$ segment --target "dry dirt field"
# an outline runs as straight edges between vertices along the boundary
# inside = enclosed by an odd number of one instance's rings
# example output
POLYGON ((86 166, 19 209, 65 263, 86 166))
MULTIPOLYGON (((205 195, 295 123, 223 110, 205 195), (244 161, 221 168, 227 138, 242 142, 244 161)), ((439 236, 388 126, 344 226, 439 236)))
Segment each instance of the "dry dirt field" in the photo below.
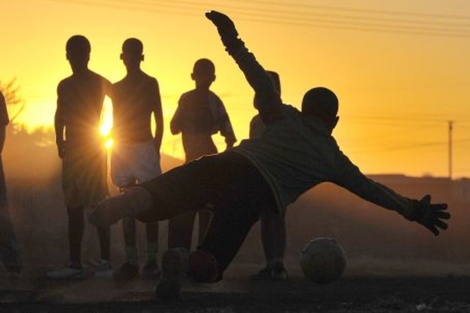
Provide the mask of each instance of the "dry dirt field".
MULTIPOLYGON (((29 164, 16 155, 4 164, 19 166, 18 171, 28 174, 15 180, 9 179, 9 188, 12 216, 23 251, 25 270, 22 279, 8 280, 0 269, 0 313, 21 312, 42 313, 57 312, 111 312, 148 313, 152 312, 203 313, 254 312, 258 313, 337 312, 470 312, 470 230, 468 223, 470 216, 469 203, 456 201, 450 206, 453 216, 449 229, 439 237, 434 237, 413 223, 409 223, 400 216, 374 207, 330 185, 320 187, 299 200, 287 214, 288 238, 286 261, 291 276, 288 282, 276 283, 251 282, 247 277, 264 264, 264 255, 260 244, 259 225, 255 225, 222 282, 212 285, 186 285, 179 301, 167 302, 156 300, 154 294, 156 282, 141 280, 125 285, 116 284, 112 279, 91 278, 77 282, 52 282, 45 279, 45 272, 67 263, 67 218, 60 187, 60 177, 56 174, 42 177, 37 183, 28 175, 40 169, 33 164, 30 169, 23 168, 29 164), (333 284, 317 285, 304 279, 299 268, 299 253, 306 242, 315 237, 332 237, 342 244, 348 256, 348 265, 344 276, 333 284)), ((396 189, 416 198, 430 191, 437 201, 448 200, 450 191, 458 193, 446 184, 435 187, 426 180, 413 180, 410 184, 396 185, 396 189)), ((83 241, 83 262, 95 260, 99 254, 95 229, 87 226, 83 241)), ((116 269, 124 260, 122 228, 118 225, 113 228, 112 261, 116 269)), ((165 252, 167 241, 167 224, 160 223, 160 250, 165 252)), ((144 252, 144 240, 139 240, 139 255, 144 252)), ((20 156, 38 155, 38 151, 21 153, 20 156)), ((144 238, 144 227, 139 227, 139 238, 144 238)), ((56 160, 56 150, 47 152, 56 160)), ((40 167, 42 171, 49 173, 50 169, 40 167)))
POLYGON ((354 273, 346 275, 336 282, 325 285, 318 285, 304 279, 301 273, 294 271, 287 282, 270 283, 249 281, 246 267, 231 269, 222 282, 209 285, 195 285, 188 282, 184 287, 180 300, 168 302, 155 299, 153 291, 155 286, 154 281, 140 280, 127 284, 118 284, 111 279, 91 278, 76 282, 51 282, 36 273, 18 280, 11 280, 1 277, 0 290, 0 312, 36 312, 40 313, 57 312, 123 312, 136 313, 167 312, 190 313, 196 312, 207 313, 257 312, 261 313, 324 312, 470 312, 470 276, 441 276, 361 275, 354 273))

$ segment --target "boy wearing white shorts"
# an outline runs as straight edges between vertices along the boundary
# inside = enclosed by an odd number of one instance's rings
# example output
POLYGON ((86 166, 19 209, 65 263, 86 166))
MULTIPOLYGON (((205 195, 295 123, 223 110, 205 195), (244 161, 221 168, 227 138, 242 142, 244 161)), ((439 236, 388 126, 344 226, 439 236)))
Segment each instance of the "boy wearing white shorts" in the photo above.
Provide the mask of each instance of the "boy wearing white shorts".
MULTIPOLYGON (((160 150, 163 134, 163 119, 160 92, 157 80, 143 72, 140 68, 140 63, 144 60, 143 46, 140 40, 133 38, 128 38, 123 44, 121 57, 127 69, 127 75, 120 81, 113 85, 113 133, 114 143, 111 158, 111 177, 114 184, 120 189, 147 181, 161 174, 160 161, 160 150), (152 113, 155 120, 156 127, 155 134, 152 136, 151 123, 152 113)), ((125 218, 123 222, 126 261, 115 274, 116 280, 127 281, 139 277, 139 266, 136 242, 136 225, 135 218, 125 218)), ((152 278, 158 277, 159 269, 157 261, 158 245, 158 222, 146 224, 146 262, 143 270, 145 275, 152 278)))

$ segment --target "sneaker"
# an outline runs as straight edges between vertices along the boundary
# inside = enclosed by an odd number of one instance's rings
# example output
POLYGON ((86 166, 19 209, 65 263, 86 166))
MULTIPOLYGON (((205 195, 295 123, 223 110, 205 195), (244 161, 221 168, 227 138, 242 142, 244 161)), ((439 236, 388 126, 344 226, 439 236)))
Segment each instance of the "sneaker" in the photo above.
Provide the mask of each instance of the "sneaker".
POLYGON ((89 221, 96 226, 108 226, 116 223, 123 218, 136 216, 150 209, 153 201, 150 193, 146 189, 136 186, 124 190, 124 192, 119 195, 105 199, 100 202, 89 216, 89 221))
POLYGON ((65 267, 57 269, 46 274, 47 278, 51 279, 60 280, 66 280, 71 279, 69 280, 81 279, 85 278, 84 272, 82 267, 78 267, 70 265, 67 267, 65 267))
POLYGON ((127 282, 138 278, 139 276, 139 269, 138 265, 129 263, 128 264, 127 262, 122 264, 119 270, 114 273, 114 277, 117 281, 122 282, 127 282))
POLYGON ((265 267, 267 268, 265 268, 254 274, 249 277, 252 281, 268 281, 271 275, 271 268, 265 267))
POLYGON ((107 260, 100 260, 96 265, 94 275, 93 274, 94 277, 103 278, 108 278, 112 277, 113 273, 112 267, 110 262, 107 260))
POLYGON ((270 280, 275 281, 284 281, 288 279, 288 273, 286 269, 282 263, 278 263, 280 264, 275 264, 271 269, 271 273, 270 280))
POLYGON ((162 260, 162 274, 159 282, 156 288, 156 297, 166 300, 170 300, 179 298, 179 295, 183 285, 186 275, 187 270, 188 256, 186 252, 180 249, 171 249, 166 251, 163 255, 162 260))
POLYGON ((161 273, 160 269, 156 260, 150 260, 144 266, 142 271, 145 278, 152 279, 157 279, 160 277, 161 273))
POLYGON ((282 263, 279 263, 272 266, 267 267, 261 270, 257 273, 250 276, 250 280, 257 281, 284 281, 288 279, 288 273, 286 269, 282 263))

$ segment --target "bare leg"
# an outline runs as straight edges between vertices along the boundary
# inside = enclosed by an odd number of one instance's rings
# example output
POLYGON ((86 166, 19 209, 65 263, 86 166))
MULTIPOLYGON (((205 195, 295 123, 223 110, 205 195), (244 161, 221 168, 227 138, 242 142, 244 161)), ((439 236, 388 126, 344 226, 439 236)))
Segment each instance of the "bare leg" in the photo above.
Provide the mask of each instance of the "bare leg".
POLYGON ((271 214, 261 215, 261 227, 262 243, 265 254, 268 267, 276 263, 283 263, 285 253, 286 243, 286 232, 285 219, 279 215, 271 214))
POLYGON ((191 211, 183 214, 172 217, 169 221, 168 244, 168 249, 177 248, 185 248, 187 251, 191 251, 192 243, 192 235, 194 226, 194 222, 196 213, 195 211, 191 211))
POLYGON ((145 224, 146 230, 146 258, 147 263, 152 262, 157 260, 159 244, 158 242, 159 238, 159 226, 158 222, 154 222, 152 223, 147 223, 145 224))
POLYGON ((77 207, 67 207, 68 217, 68 228, 69 250, 69 255, 72 268, 73 267, 81 268, 81 247, 82 239, 84 231, 84 208, 81 206, 77 207))
POLYGON ((22 268, 22 263, 20 251, 15 234, 11 220, 8 210, 8 207, 1 205, 0 208, 0 258, 7 271, 19 273, 22 268))
POLYGON ((125 252, 126 262, 134 265, 138 265, 138 259, 136 243, 136 222, 135 218, 131 217, 125 217, 122 221, 123 232, 124 236, 125 248, 125 252))

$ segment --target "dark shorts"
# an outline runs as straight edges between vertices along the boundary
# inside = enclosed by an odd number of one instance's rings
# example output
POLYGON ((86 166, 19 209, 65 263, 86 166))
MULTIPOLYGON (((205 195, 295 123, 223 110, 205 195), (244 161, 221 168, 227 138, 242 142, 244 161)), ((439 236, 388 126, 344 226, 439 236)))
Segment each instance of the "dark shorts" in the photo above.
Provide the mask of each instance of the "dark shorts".
POLYGON ((257 211, 264 209, 272 210, 276 206, 272 192, 267 182, 259 171, 246 157, 234 152, 225 152, 217 155, 205 156, 173 169, 147 182, 141 184, 144 188, 148 189, 153 196, 154 210, 138 218, 149 221, 164 220, 188 211, 195 211, 210 204, 215 210, 220 206, 249 207, 257 211))
POLYGON ((153 196, 153 210, 137 218, 147 222, 166 219, 190 211, 195 211, 210 204, 213 212, 213 217, 207 231, 206 235, 199 248, 212 254, 216 257, 221 273, 225 270, 237 252, 252 226, 258 219, 261 211, 269 210, 275 207, 275 201, 271 190, 265 179, 256 167, 246 157, 234 152, 227 152, 215 155, 206 156, 174 169, 151 180, 142 184, 153 196))
POLYGON ((84 207, 91 208, 108 195, 107 178, 107 161, 106 150, 92 147, 84 147, 82 148, 68 148, 62 162, 62 187, 64 195, 65 203, 67 207, 84 207))

